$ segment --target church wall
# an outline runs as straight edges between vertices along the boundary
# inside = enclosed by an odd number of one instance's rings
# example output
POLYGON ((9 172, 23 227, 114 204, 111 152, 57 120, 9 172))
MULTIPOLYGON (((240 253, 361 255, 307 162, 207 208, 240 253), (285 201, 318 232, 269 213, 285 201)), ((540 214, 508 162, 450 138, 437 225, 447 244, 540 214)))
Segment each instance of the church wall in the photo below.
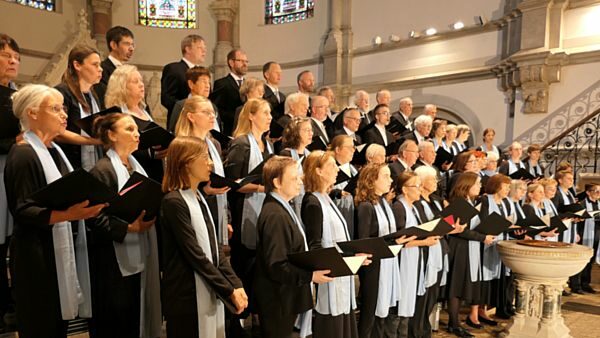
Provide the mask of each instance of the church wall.
POLYGON ((315 58, 319 56, 324 37, 328 30, 328 1, 315 1, 314 17, 302 21, 277 25, 264 25, 264 0, 241 0, 240 5, 240 17, 239 21, 241 46, 247 53, 251 65, 261 65, 269 61, 277 61, 281 63, 315 58))
POLYGON ((570 48, 583 47, 591 45, 600 45, 600 25, 597 24, 600 20, 600 5, 593 5, 569 10, 565 12, 564 19, 563 42, 563 48, 570 48))
POLYGON ((457 21, 461 21, 467 26, 475 25, 475 16, 484 16, 489 20, 496 19, 502 16, 505 0, 448 0, 444 1, 434 0, 403 1, 393 0, 352 0, 352 27, 354 34, 354 47, 363 47, 371 44, 374 37, 381 36, 384 41, 388 41, 388 37, 393 33, 403 39, 408 38, 410 30, 421 31, 434 26, 439 32, 450 30, 450 26, 457 21), (436 9, 434 14, 431 10, 436 9))

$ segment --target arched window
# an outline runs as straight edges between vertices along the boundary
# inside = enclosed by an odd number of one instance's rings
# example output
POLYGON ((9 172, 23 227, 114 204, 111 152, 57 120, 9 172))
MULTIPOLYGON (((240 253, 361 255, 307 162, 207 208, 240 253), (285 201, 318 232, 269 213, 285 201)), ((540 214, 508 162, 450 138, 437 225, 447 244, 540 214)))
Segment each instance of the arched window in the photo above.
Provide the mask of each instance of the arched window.
POLYGON ((265 0, 265 24, 278 24, 298 21, 313 17, 314 7, 314 0, 265 0))
POLYGON ((7 0, 8 2, 12 2, 20 4, 26 6, 34 8, 48 11, 52 12, 56 11, 56 0, 7 0))
POLYGON ((138 0, 138 10, 139 24, 150 27, 188 29, 192 28, 196 28, 196 0, 138 0))

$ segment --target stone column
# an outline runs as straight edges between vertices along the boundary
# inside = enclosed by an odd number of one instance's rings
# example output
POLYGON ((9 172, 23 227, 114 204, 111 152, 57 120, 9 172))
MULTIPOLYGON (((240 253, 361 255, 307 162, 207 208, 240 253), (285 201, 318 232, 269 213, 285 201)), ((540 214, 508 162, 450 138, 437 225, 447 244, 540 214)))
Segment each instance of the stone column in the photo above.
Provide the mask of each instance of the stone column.
POLYGON ((233 47, 233 37, 234 21, 239 9, 239 3, 235 0, 214 0, 209 6, 210 9, 217 21, 217 41, 214 49, 213 66, 214 78, 217 79, 227 75, 229 71, 228 69, 226 57, 233 47))
POLYGON ((322 52, 323 64, 323 76, 322 80, 323 84, 331 87, 335 93, 338 106, 344 106, 351 95, 352 73, 352 47, 353 35, 351 25, 351 0, 330 0, 330 18, 331 26, 324 43, 322 52))
POLYGON ((113 0, 91 0, 92 16, 92 36, 97 42, 97 47, 100 52, 104 55, 108 55, 108 48, 106 44, 106 39, 105 35, 108 30, 112 25, 112 4, 113 0))

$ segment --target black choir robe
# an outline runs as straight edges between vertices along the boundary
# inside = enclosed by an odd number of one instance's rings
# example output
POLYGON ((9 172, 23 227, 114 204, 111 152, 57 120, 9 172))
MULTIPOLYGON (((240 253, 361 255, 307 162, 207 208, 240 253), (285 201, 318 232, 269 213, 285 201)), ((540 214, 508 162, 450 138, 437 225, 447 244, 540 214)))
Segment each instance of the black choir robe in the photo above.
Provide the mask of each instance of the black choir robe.
POLYGON ((20 123, 13 113, 11 95, 16 91, 11 88, 0 85, 0 155, 8 154, 9 150, 16 142, 16 138, 20 131, 20 123))
MULTIPOLYGON (((360 279, 359 298, 361 306, 358 327, 359 337, 370 337, 375 325, 379 280, 380 266, 381 259, 373 259, 370 265, 361 267, 357 273, 360 279)), ((379 225, 375 209, 373 204, 369 202, 362 202, 356 207, 357 239, 379 237, 379 225)))
MULTIPOLYGON (((377 127, 373 126, 365 131, 363 135, 363 139, 365 144, 369 144, 374 143, 386 147, 394 142, 393 134, 383 128, 386 135, 387 141, 387 146, 385 143, 382 135, 380 131, 377 127)), ((392 154, 387 154, 390 155, 392 154)))
POLYGON ((391 163, 388 166, 391 172, 391 178, 395 181, 400 174, 410 168, 405 168, 407 167, 398 160, 400 159, 396 159, 391 163))
POLYGON ((256 262, 256 269, 254 277, 254 292, 257 309, 261 320, 261 329, 265 338, 282 338, 291 336, 296 315, 305 312, 313 307, 313 302, 311 290, 312 271, 305 270, 295 266, 288 261, 287 254, 305 252, 304 238, 297 225, 282 204, 270 195, 266 196, 257 224, 258 238, 256 262), (265 331, 273 334, 265 336, 265 331))
MULTIPOLYGON (((218 248, 219 261, 211 263, 198 243, 195 232, 191 224, 190 212, 186 203, 179 191, 173 191, 166 194, 161 204, 160 221, 162 232, 162 247, 163 275, 161 289, 162 309, 168 323, 169 317, 193 316, 197 318, 197 310, 195 280, 194 273, 199 274, 215 293, 224 299, 229 299, 234 290, 242 287, 242 283, 233 271, 228 258, 224 253, 221 245, 214 243, 218 248)), ((213 236, 215 232, 214 224, 207 224, 209 231, 209 236, 213 236)), ((190 325, 190 337, 197 332, 197 321, 196 326, 190 325)))
POLYGON ((286 95, 279 90, 278 91, 279 97, 279 101, 275 95, 275 94, 266 83, 264 86, 264 92, 263 99, 267 101, 270 105, 271 109, 271 113, 273 120, 277 120, 279 117, 283 116, 285 112, 284 109, 285 105, 286 95))
MULTIPOLYGON (((90 262, 90 274, 92 286, 92 306, 93 316, 90 322, 90 333, 92 337, 139 336, 140 318, 140 294, 141 284, 140 273, 124 277, 121 273, 114 249, 114 242, 122 243, 127 234, 128 223, 115 217, 102 213, 98 217, 86 221, 86 225, 90 229, 88 241, 88 250, 90 262)), ((109 158, 105 157, 97 162, 95 167, 89 172, 95 177, 108 186, 113 192, 118 193, 118 181, 116 173, 109 158)))
MULTIPOLYGON (((8 155, 5 176, 6 192, 9 209, 14 218, 14 231, 10 245, 11 258, 14 270, 13 281, 15 293, 15 300, 19 305, 17 309, 18 328, 20 337, 66 337, 66 322, 62 320, 52 232, 53 224, 49 224, 52 210, 39 205, 29 198, 33 193, 47 185, 42 165, 30 144, 22 143, 13 146, 8 155)), ((50 152, 61 174, 65 175, 68 171, 66 165, 61 159, 56 149, 50 148, 50 152)))
POLYGON ((176 101, 184 99, 188 96, 190 91, 187 83, 185 74, 189 68, 186 62, 183 59, 179 61, 167 64, 163 69, 161 79, 161 103, 167 110, 167 121, 170 121, 171 114, 176 101))
MULTIPOLYGON (((65 113, 67 114, 67 130, 77 134, 81 134, 81 129, 74 123, 81 118, 81 112, 79 106, 79 102, 64 81, 55 87, 63 96, 66 109, 65 113)), ((72 144, 60 143, 60 146, 69 160, 74 169, 81 168, 81 146, 72 144)), ((98 97, 93 90, 89 93, 93 95, 99 109, 103 110, 103 100, 98 97)), ((91 110, 92 106, 88 96, 84 94, 84 98, 90 107, 91 110)))
POLYGON ((231 136, 234 129, 234 117, 236 108, 243 104, 239 91, 239 86, 237 82, 230 73, 228 75, 215 81, 214 84, 213 90, 209 97, 212 102, 218 107, 223 123, 223 133, 231 136))
MULTIPOLYGON (((349 314, 342 314, 337 316, 327 315, 322 315, 315 311, 313 313, 315 317, 313 324, 313 336, 317 337, 330 337, 335 336, 343 338, 358 338, 358 333, 355 313, 352 309, 349 314)), ((306 230, 307 242, 310 250, 322 248, 323 218, 323 214, 320 201, 313 193, 306 193, 303 198, 301 212, 301 218, 306 230)), ((317 293, 321 285, 316 285, 317 293)))

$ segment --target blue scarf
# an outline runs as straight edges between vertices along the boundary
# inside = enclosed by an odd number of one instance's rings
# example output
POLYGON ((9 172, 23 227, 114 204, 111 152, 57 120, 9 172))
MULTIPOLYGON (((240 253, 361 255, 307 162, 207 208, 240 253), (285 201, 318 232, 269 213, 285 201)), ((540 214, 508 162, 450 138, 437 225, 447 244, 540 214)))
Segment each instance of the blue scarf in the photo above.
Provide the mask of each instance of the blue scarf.
MULTIPOLYGON (((442 279, 445 280, 446 275, 449 270, 448 263, 448 259, 447 255, 442 256, 442 250, 441 243, 438 242, 436 245, 425 248, 425 249, 429 250, 429 253, 424 276, 425 283, 425 287, 428 288, 436 283, 439 272, 442 271, 442 279)), ((425 200, 421 200, 420 202, 425 212, 428 221, 432 221, 435 217, 429 205, 425 200)))
MULTIPOLYGON (((574 243, 575 236, 573 235, 577 233, 577 223, 571 222, 571 225, 567 227, 567 228, 562 234, 563 242, 568 243, 574 243)), ((570 197, 574 198, 569 190, 565 192, 559 185, 556 193, 560 193, 564 202, 564 205, 570 205, 572 200, 568 197, 570 197)))
MULTIPOLYGON (((505 239, 504 236, 504 232, 496 237, 496 239, 491 245, 483 244, 483 281, 487 281, 500 278, 501 268, 501 262, 500 255, 497 249, 497 242, 505 239)), ((504 212, 504 213, 501 212, 492 195, 489 194, 485 196, 488 200, 488 207, 487 214, 490 215, 494 213, 501 215, 508 215, 504 203, 501 202, 501 206, 504 212)))
MULTIPOLYGON (((402 317, 411 317, 414 315, 417 293, 419 288, 418 281, 424 279, 419 277, 418 267, 420 254, 419 247, 412 247, 408 248, 404 247, 401 251, 400 256, 400 299, 398 307, 398 315, 402 317)), ((414 215, 412 207, 409 206, 403 196, 400 196, 399 201, 405 210, 406 219, 405 220, 405 228, 407 228, 419 225, 418 221, 415 215, 414 215)))
MULTIPOLYGON (((468 240, 469 252, 469 262, 470 274, 471 282, 476 282, 481 280, 482 276, 480 248, 480 242, 478 241, 468 240)), ((471 219, 469 226, 469 230, 474 230, 480 223, 480 219, 478 215, 471 219)), ((474 204, 471 200, 467 199, 467 200, 472 206, 474 204)))
MULTIPOLYGON (((305 193, 304 186, 302 186, 300 194, 292 199, 291 203, 297 216, 301 218, 301 207, 303 198, 305 193)), ((303 176, 303 171, 302 162, 297 150, 295 149, 288 149, 290 152, 292 158, 297 162, 298 166, 298 173, 303 176)), ((304 159, 311 152, 304 148, 303 157, 304 159)))

